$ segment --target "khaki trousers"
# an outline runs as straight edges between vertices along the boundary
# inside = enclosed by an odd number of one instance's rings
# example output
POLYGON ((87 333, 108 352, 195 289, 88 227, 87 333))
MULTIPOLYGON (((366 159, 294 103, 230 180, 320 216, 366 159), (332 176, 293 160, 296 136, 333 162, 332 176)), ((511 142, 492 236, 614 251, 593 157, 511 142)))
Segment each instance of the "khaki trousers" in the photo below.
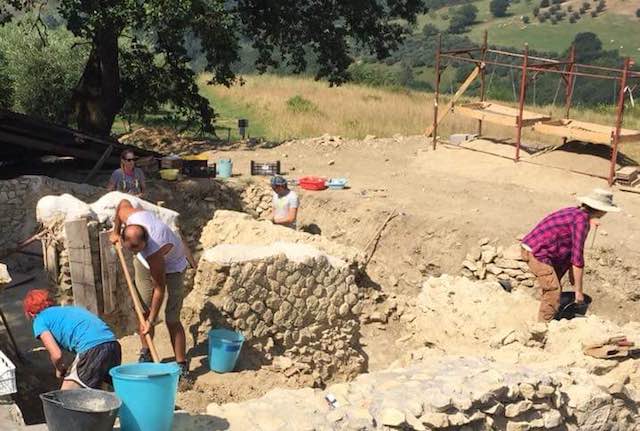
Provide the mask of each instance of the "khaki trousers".
POLYGON ((538 315, 538 320, 542 322, 549 322, 555 317, 559 309, 560 303, 560 297, 562 289, 560 281, 564 275, 566 271, 542 262, 535 258, 533 254, 523 248, 522 253, 523 260, 527 262, 531 272, 535 275, 541 290, 541 294, 540 305, 538 315))

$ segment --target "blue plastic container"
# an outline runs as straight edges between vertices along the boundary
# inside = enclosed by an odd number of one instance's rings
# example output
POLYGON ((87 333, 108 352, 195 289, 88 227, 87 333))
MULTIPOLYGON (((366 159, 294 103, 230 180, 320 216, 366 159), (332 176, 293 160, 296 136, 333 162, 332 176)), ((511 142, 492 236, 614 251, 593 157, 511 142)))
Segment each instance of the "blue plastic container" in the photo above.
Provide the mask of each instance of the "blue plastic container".
POLYGON ((209 343, 209 365, 211 370, 220 373, 230 372, 234 369, 241 350, 242 345, 244 341, 244 336, 238 332, 226 329, 215 329, 210 331, 208 335, 209 343))
POLYGON ((220 177, 224 178, 228 178, 232 176, 232 167, 233 165, 231 160, 229 159, 219 159, 216 165, 217 171, 217 175, 220 177))
POLYGON ((121 431, 170 431, 172 426, 180 368, 176 362, 171 363, 137 363, 121 365, 110 370, 116 395, 123 401, 120 410, 120 417, 121 431))

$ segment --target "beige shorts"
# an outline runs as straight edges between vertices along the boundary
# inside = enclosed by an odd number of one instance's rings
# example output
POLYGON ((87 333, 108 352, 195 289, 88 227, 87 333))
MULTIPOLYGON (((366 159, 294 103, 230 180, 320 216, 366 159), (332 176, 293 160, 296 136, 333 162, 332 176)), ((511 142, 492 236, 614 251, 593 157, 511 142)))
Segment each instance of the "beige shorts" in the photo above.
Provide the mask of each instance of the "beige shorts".
MULTIPOLYGON (((184 296, 184 285, 183 287, 184 272, 170 273, 166 275, 166 292, 165 323, 175 323, 180 321, 180 317, 184 296)), ((148 312, 151 303, 153 288, 151 273, 138 259, 134 257, 135 285, 146 312, 148 312)))

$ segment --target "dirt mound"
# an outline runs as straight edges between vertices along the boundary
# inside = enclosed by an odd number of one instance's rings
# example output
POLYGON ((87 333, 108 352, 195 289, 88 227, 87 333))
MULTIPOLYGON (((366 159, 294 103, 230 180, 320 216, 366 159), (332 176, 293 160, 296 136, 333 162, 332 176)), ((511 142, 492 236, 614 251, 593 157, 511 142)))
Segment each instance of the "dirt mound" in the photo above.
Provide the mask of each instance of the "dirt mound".
POLYGON ((214 149, 216 149, 219 143, 215 141, 198 139, 193 137, 183 136, 179 134, 174 130, 169 128, 139 128, 132 132, 121 136, 117 139, 123 143, 167 155, 171 154, 182 155, 195 154, 214 149))
POLYGON ((364 256, 359 250, 333 242, 319 235, 313 235, 273 224, 268 221, 257 221, 247 214, 232 211, 218 210, 203 230, 200 241, 203 248, 209 248, 221 244, 233 244, 266 245, 279 241, 310 244, 325 253, 343 259, 349 265, 359 266, 364 260, 364 256))

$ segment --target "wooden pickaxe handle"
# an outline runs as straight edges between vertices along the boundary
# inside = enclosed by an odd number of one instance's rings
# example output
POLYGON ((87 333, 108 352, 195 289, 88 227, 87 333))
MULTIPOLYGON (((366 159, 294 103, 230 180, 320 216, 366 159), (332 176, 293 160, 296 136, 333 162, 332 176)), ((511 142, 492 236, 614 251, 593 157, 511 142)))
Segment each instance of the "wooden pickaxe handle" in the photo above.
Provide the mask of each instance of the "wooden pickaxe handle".
MULTIPOLYGON (((121 266, 124 273, 130 295, 132 299, 138 320, 141 326, 145 321, 143 310, 138 294, 134 287, 122 250, 121 244, 117 241, 115 248, 118 255, 121 266)), ((146 334, 145 339, 148 345, 153 361, 159 364, 160 360, 152 338, 150 334, 146 334)))

